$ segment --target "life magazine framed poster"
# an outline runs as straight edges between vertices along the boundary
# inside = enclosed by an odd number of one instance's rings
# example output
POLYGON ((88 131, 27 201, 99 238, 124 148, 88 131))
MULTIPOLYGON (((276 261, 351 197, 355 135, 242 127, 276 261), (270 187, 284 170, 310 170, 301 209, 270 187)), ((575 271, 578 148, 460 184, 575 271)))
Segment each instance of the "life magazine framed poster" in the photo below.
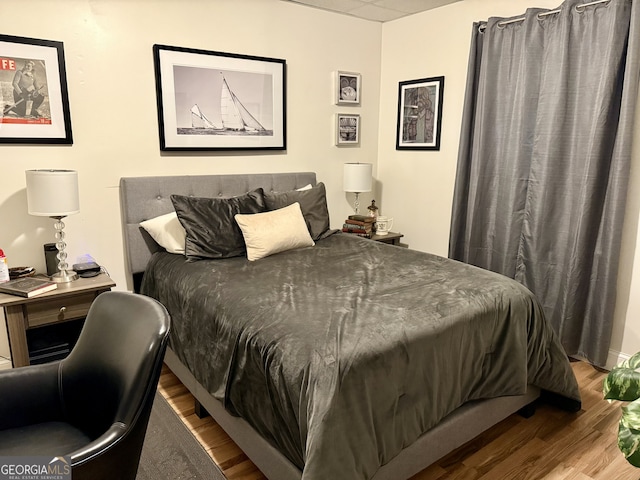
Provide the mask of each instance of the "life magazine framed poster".
POLYGON ((156 84, 160 145, 162 151, 203 150, 284 150, 286 146, 286 107, 285 60, 163 45, 153 45, 156 84))
POLYGON ((0 35, 0 143, 49 144, 73 144, 63 46, 62 42, 4 35, 0 35))
POLYGON ((444 76, 399 82, 398 111, 396 141, 396 149, 439 150, 440 146, 444 82, 444 76))

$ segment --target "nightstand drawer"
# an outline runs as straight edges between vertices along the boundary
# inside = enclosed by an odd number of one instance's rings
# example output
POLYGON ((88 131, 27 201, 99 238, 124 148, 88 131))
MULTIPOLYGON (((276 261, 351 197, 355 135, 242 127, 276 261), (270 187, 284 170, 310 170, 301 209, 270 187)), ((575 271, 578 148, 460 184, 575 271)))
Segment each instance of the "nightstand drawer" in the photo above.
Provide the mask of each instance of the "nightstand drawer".
POLYGON ((25 305, 27 328, 32 328, 52 323, 82 318, 86 317, 90 307, 96 296, 94 291, 64 298, 53 298, 39 302, 25 305))

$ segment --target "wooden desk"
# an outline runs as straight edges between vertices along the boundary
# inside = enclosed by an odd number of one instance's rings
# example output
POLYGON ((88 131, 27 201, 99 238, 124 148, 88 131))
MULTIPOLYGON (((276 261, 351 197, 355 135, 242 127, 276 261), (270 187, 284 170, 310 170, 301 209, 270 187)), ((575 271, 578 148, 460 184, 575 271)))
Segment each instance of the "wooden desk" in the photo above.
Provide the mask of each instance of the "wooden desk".
POLYGON ((116 285, 107 274, 102 274, 91 278, 80 278, 73 282, 58 284, 57 289, 34 297, 28 298, 6 294, 0 294, 0 306, 4 310, 13 367, 17 367, 29 365, 29 352, 27 342, 27 330, 57 323, 85 318, 93 301, 99 294, 109 290, 116 285))
POLYGON ((394 245, 400 245, 400 240, 404 235, 400 233, 390 231, 387 235, 378 235, 376 234, 372 235, 371 239, 379 242, 386 243, 394 245))

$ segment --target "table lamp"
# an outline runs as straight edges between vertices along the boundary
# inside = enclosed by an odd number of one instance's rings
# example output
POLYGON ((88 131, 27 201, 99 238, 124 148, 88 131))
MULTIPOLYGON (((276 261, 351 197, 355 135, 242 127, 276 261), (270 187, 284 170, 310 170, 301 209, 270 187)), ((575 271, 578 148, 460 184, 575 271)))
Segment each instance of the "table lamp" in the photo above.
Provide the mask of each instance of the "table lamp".
POLYGON ((79 212, 79 200, 78 175, 76 171, 70 170, 26 170, 26 184, 28 208, 28 214, 36 216, 48 216, 55 220, 54 224, 58 263, 58 271, 49 278, 56 283, 65 283, 78 279, 77 273, 68 269, 66 248, 63 218, 79 212))
POLYGON ((355 199, 354 206, 355 214, 359 214, 359 194, 365 192, 371 191, 372 185, 372 164, 366 163, 344 163, 343 190, 347 192, 355 193, 355 199))

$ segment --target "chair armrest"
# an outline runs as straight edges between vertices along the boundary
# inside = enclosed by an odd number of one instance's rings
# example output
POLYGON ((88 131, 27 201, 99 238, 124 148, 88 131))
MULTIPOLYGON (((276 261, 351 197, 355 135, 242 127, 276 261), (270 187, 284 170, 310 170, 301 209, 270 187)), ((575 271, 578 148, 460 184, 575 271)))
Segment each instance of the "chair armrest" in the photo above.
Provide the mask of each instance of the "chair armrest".
POLYGON ((70 454, 72 466, 75 466, 94 459, 99 455, 103 454, 116 445, 124 436, 127 430, 126 425, 120 422, 116 422, 102 435, 88 444, 70 454))
POLYGON ((111 480, 116 477, 121 480, 135 480, 139 462, 142 443, 138 445, 131 445, 128 438, 131 434, 126 425, 120 422, 115 422, 105 433, 92 442, 70 454, 73 480, 111 480))
POLYGON ((48 363, 48 364, 29 366, 0 371, 0 430, 49 421, 60 420, 63 416, 58 385, 58 362, 48 363))

